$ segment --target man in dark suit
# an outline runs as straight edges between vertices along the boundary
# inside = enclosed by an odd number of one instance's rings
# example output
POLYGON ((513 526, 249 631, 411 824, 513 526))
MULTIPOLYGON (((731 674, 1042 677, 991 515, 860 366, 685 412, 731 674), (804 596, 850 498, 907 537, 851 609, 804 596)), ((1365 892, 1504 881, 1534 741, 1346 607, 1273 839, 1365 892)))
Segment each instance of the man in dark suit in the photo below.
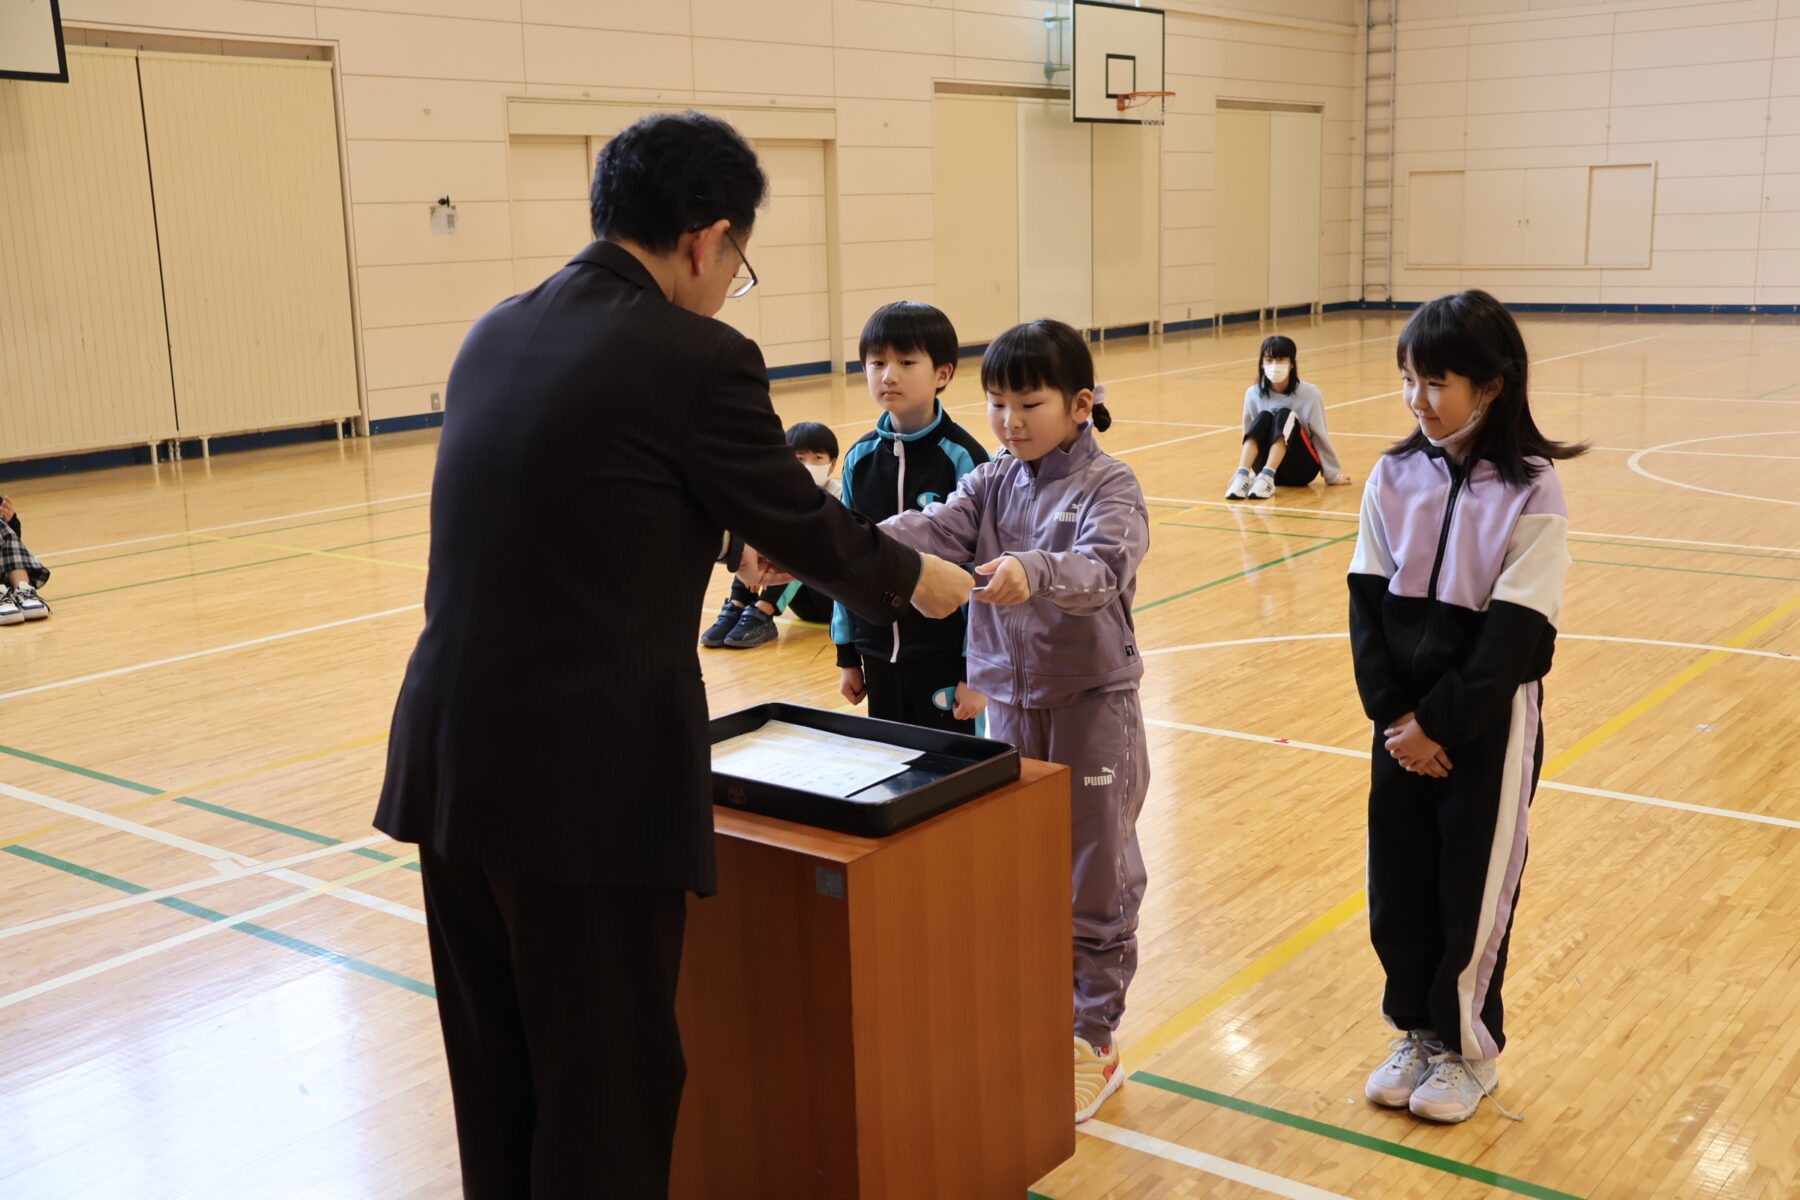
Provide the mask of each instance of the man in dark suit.
POLYGON ((591 197, 595 242, 539 287, 499 304, 471 329, 452 370, 434 483, 426 619, 397 703, 377 828, 420 847, 428 924, 467 1198, 664 1197, 684 1070, 674 1008, 687 893, 714 890, 707 705, 695 645, 712 566, 723 559, 758 587, 782 568, 876 622, 892 622, 911 605, 939 617, 966 601, 970 579, 960 568, 901 547, 818 489, 786 444, 757 346, 711 316, 755 281, 744 254, 767 185, 752 148, 725 122, 693 113, 646 117, 614 138, 599 156, 591 197))

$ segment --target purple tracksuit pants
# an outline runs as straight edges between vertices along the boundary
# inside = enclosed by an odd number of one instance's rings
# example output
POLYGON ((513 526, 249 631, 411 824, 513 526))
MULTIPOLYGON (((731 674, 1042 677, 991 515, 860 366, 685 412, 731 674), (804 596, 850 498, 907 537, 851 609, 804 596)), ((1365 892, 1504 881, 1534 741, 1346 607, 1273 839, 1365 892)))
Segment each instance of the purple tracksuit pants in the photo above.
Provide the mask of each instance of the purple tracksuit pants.
POLYGON ((1146 736, 1136 689, 1100 693, 1063 707, 1036 710, 991 701, 987 710, 988 737, 1016 745, 1024 756, 1066 765, 1071 771, 1073 910, 1073 1031, 1099 1049, 1110 1045, 1125 1008, 1126 994, 1137 965, 1136 929, 1147 877, 1135 828, 1150 778, 1146 736))

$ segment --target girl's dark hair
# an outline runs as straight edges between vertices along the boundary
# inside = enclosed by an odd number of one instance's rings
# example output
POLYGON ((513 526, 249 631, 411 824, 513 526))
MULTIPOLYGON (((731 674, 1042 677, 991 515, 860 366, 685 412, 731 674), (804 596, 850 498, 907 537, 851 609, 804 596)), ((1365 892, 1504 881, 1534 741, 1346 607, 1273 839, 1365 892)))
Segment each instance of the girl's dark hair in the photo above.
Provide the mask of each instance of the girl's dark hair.
MULTIPOLYGON (((1538 429, 1529 408, 1527 391, 1529 360, 1522 333, 1506 307, 1485 291, 1469 290, 1433 299, 1421 305, 1405 325, 1397 345, 1397 362, 1404 371, 1410 363, 1415 379, 1442 378, 1447 372, 1465 376, 1477 390, 1497 379, 1502 383, 1468 449, 1468 460, 1491 460, 1503 482, 1523 486, 1542 468, 1529 458, 1568 459, 1587 452, 1587 443, 1570 444, 1551 440, 1538 429)), ((1418 428, 1386 452, 1395 456, 1424 451, 1431 444, 1418 428)))
MULTIPOLYGON (((1094 362, 1082 334, 1067 324, 1051 319, 1041 319, 1014 326, 991 341, 982 359, 981 380, 984 391, 1032 391, 1043 387, 1058 391, 1070 402, 1080 391, 1096 389, 1094 362)), ((1109 429, 1112 419, 1106 405, 1096 397, 1091 420, 1097 433, 1109 429)))
POLYGON ((859 360, 866 363, 872 353, 885 350, 896 355, 921 354, 928 356, 934 368, 958 364, 959 344, 954 327, 945 313, 931 305, 920 302, 898 301, 879 307, 865 323, 859 342, 859 360))
POLYGON ((673 251, 684 233, 705 228, 724 217, 740 244, 749 236, 769 186, 752 146, 728 122, 695 111, 646 115, 613 137, 599 153, 590 193, 591 230, 598 239, 626 238, 657 254, 673 251))
POLYGON ((1262 396, 1269 396, 1272 387, 1262 368, 1264 360, 1287 358, 1292 365, 1287 385, 1283 390, 1283 394, 1292 395, 1300 382, 1296 344, 1291 338, 1281 335, 1274 335, 1263 341, 1256 366, 1257 376, 1257 386, 1262 396))
POLYGON ((786 431, 786 441, 795 452, 812 452, 825 454, 835 461, 839 456, 839 443, 833 431, 827 426, 819 422, 805 421, 796 423, 786 431))

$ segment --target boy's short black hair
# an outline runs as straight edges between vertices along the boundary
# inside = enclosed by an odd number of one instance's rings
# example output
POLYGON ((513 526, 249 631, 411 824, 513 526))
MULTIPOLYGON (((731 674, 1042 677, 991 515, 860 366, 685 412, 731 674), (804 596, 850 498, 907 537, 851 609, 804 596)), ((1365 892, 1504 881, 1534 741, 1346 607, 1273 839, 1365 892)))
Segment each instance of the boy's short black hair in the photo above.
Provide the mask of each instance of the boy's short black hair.
POLYGON ((757 210, 766 199, 769 184, 752 147, 728 122, 698 112, 660 113, 643 117, 613 137, 599 153, 590 191, 591 225, 596 239, 625 238, 661 255, 675 249, 682 235, 726 218, 741 244, 753 228, 757 210))
POLYGON ((787 444, 796 452, 811 452, 825 454, 835 462, 839 456, 839 443, 834 432, 827 426, 818 422, 807 421, 796 423, 786 431, 787 444))
POLYGON ((897 354, 920 353, 929 356, 934 368, 956 364, 959 356, 959 343, 954 327, 945 313, 930 304, 900 300, 878 308, 865 323, 859 342, 859 361, 867 362, 871 352, 885 349, 897 354))

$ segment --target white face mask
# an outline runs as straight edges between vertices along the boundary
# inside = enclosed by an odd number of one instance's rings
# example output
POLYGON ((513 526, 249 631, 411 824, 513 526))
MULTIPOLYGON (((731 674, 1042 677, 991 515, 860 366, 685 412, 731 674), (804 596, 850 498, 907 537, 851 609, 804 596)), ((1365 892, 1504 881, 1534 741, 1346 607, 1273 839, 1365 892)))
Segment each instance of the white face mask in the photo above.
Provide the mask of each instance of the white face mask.
POLYGON ((802 464, 809 473, 817 486, 824 487, 830 476, 830 466, 826 464, 812 463, 804 463, 802 464))
POLYGON ((1459 459, 1465 454, 1468 445, 1480 427, 1485 416, 1486 406, 1474 408, 1467 420, 1457 429, 1441 438, 1433 438, 1425 434, 1426 440, 1436 447, 1447 450, 1459 459))
POLYGON ((1271 384, 1278 388, 1285 385, 1291 374, 1291 365, 1285 361, 1278 361, 1274 362, 1265 362, 1263 369, 1265 375, 1271 384))

